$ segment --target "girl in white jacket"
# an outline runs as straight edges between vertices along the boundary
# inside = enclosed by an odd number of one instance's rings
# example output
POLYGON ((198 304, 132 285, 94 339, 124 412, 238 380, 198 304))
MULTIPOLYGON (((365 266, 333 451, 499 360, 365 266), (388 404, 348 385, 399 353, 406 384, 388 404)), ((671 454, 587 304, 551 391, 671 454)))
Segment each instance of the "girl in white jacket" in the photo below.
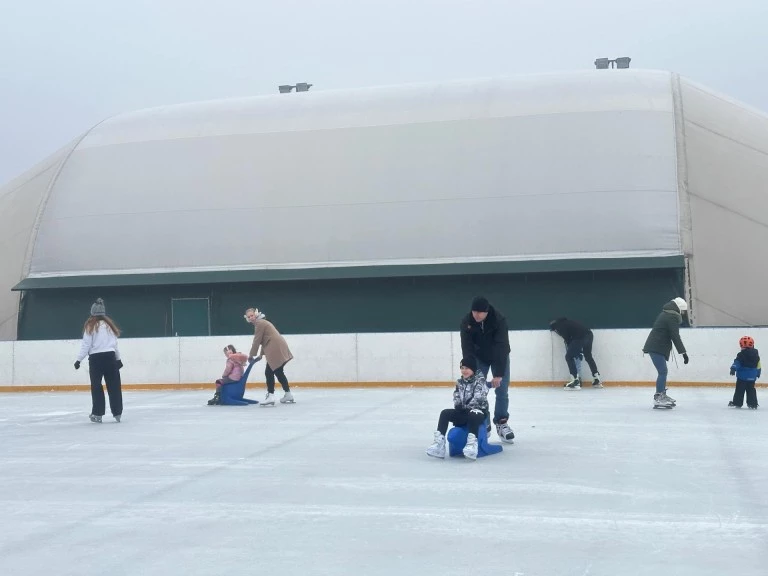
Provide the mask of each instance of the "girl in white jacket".
POLYGON ((123 409, 120 374, 119 370, 123 367, 118 347, 118 338, 121 332, 112 319, 107 316, 103 300, 99 298, 91 307, 91 314, 84 324, 81 348, 73 367, 78 370, 83 359, 88 355, 92 400, 92 410, 90 416, 91 422, 102 423, 102 417, 105 413, 105 398, 102 386, 102 377, 106 384, 111 411, 116 421, 120 422, 123 409))

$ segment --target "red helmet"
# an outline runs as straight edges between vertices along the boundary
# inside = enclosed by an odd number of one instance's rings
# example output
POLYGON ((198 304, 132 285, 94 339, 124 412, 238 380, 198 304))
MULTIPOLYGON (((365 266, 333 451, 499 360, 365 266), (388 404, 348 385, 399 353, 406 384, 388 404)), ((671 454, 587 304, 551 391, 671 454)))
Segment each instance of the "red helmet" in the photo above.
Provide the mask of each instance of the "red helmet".
POLYGON ((740 338, 739 343, 740 347, 743 348, 754 348, 754 340, 752 337, 748 336, 743 336, 745 337, 740 338))

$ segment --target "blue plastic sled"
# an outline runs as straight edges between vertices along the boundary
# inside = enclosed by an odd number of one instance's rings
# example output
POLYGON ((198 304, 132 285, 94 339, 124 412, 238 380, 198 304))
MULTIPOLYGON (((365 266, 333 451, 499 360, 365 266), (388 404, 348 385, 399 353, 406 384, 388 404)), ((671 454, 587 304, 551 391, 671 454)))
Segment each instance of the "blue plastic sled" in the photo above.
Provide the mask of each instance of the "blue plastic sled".
MULTIPOLYGON (((447 440, 449 448, 449 456, 463 456, 463 449, 466 444, 468 433, 468 429, 466 425, 459 427, 454 427, 447 433, 447 440)), ((488 443, 488 437, 485 423, 483 423, 478 430, 478 457, 488 456, 502 452, 503 448, 499 445, 492 445, 488 443)))
POLYGON ((244 398, 246 383, 251 370, 257 362, 251 362, 245 370, 241 379, 235 382, 224 384, 220 387, 220 401, 221 405, 235 405, 242 406, 254 404, 258 404, 258 401, 244 398))

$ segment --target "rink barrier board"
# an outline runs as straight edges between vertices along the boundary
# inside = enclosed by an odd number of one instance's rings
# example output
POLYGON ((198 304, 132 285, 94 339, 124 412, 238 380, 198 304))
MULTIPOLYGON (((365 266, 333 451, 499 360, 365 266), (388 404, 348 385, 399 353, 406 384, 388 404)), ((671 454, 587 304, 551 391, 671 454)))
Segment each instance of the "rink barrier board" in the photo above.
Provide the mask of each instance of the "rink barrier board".
MULTIPOLYGON (((454 384, 449 382, 336 382, 291 382, 291 388, 335 389, 340 388, 357 389, 378 388, 453 388, 454 384)), ((122 384, 123 391, 213 390, 214 383, 174 383, 154 384, 146 383, 132 384, 122 384)), ((0 393, 19 392, 51 392, 90 391, 90 384, 77 384, 75 385, 40 385, 0 386, 0 393)), ((711 388, 734 387, 736 382, 668 382, 668 388, 711 388)), ((510 383, 510 388, 544 388, 563 389, 563 384, 547 381, 521 381, 510 383)), ((605 383, 605 389, 628 387, 642 387, 651 388, 655 387, 655 382, 639 381, 605 383)), ((265 385, 248 384, 247 390, 252 392, 265 389, 265 385)), ((762 388, 768 387, 768 383, 762 383, 758 382, 755 387, 762 388)), ((592 388, 591 383, 585 383, 581 389, 587 390, 592 388)))
MULTIPOLYGON (((289 365, 287 372, 291 384, 308 388, 453 387, 462 355, 460 337, 457 332, 389 333, 302 335, 285 335, 295 359, 289 365)), ((177 390, 212 389, 214 380, 221 375, 224 362, 222 348, 230 342, 245 350, 253 340, 249 335, 121 339, 120 350, 125 366, 121 372, 124 389, 129 390, 177 390)), ((89 378, 85 367, 78 371, 72 368, 82 342, 74 340, 0 342, 0 391, 89 390, 89 378)), ((668 362, 670 386, 733 386, 736 380, 728 375, 741 335, 750 334, 760 345, 768 340, 768 328, 698 328, 680 330, 691 359, 687 366, 674 352, 668 362)), ((565 360, 565 346, 562 338, 546 330, 510 332, 512 387, 540 387, 561 388, 570 378, 565 360)), ((595 329, 594 354, 607 386, 629 386, 652 387, 657 372, 650 359, 641 352, 648 333, 647 329, 595 329)), ((264 390, 264 377, 253 374, 248 389, 264 390)), ((584 387, 590 388, 591 374, 587 373, 588 366, 582 364, 584 387)))

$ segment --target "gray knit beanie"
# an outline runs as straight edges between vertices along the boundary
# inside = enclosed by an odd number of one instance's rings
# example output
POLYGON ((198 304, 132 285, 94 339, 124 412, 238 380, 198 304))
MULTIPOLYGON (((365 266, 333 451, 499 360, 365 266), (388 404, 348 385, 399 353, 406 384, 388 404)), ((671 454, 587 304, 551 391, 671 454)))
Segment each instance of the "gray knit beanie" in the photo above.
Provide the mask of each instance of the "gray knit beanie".
POLYGON ((92 304, 90 312, 91 316, 105 316, 106 312, 104 303, 103 299, 99 298, 92 304))

